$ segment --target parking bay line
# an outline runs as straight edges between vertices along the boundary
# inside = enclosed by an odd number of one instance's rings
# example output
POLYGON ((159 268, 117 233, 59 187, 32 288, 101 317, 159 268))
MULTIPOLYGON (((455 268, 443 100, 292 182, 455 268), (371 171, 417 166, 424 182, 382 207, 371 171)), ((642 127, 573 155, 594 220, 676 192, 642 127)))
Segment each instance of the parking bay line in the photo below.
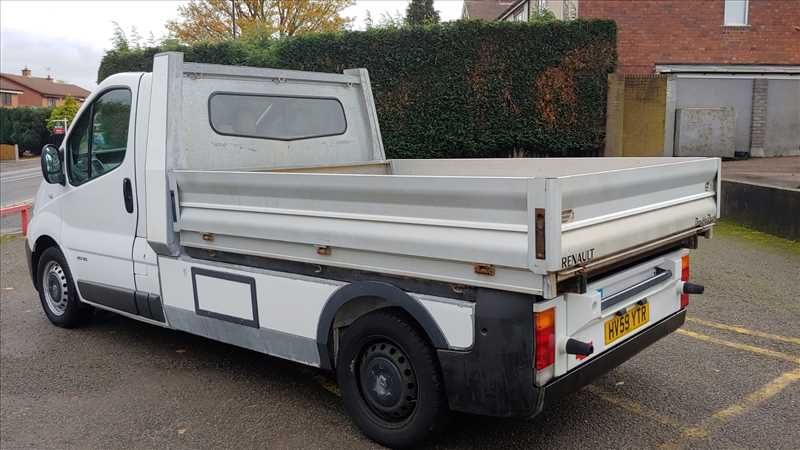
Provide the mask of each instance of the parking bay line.
POLYGON ((687 321, 696 323, 705 326, 752 336, 783 342, 800 345, 800 338, 789 337, 772 334, 748 329, 748 328, 711 321, 691 317, 687 317, 687 321))
POLYGON ((699 333, 683 329, 677 329, 676 333, 699 340, 725 346, 736 349, 764 356, 766 356, 791 362, 796 364, 800 364, 800 357, 781 352, 750 345, 725 340, 699 333))
POLYGON ((617 396, 610 392, 596 385, 590 385, 584 388, 584 389, 592 394, 605 401, 641 417, 655 421, 663 425, 669 426, 680 429, 685 428, 685 425, 679 422, 678 420, 666 415, 657 412, 644 406, 637 402, 626 398, 617 396))
POLYGON ((683 447, 687 440, 703 438, 708 436, 711 428, 724 424, 744 414, 753 409, 762 403, 772 398, 781 392, 791 384, 800 380, 800 367, 783 373, 781 375, 766 384, 740 401, 716 412, 702 421, 696 426, 684 428, 682 431, 683 439, 676 442, 665 443, 659 447, 663 448, 678 448, 683 447))

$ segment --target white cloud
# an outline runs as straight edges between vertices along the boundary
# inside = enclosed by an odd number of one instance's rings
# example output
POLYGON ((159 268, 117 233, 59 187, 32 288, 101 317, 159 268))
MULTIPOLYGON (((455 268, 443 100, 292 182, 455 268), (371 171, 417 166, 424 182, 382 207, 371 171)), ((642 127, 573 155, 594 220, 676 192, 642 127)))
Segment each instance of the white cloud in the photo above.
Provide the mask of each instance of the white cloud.
POLYGON ((57 79, 91 89, 96 86, 97 69, 105 50, 110 48, 114 22, 118 23, 127 33, 134 25, 139 34, 146 38, 151 31, 156 37, 165 34, 165 22, 177 16, 179 1, 15 1, 1 0, 0 5, 0 71, 18 74, 25 65, 31 68, 34 76, 45 76, 49 73, 57 79))
POLYGON ((60 39, 56 41, 52 39, 33 35, 13 30, 3 31, 0 43, 0 71, 5 73, 20 74, 21 69, 26 66, 32 70, 33 76, 43 77, 49 74, 56 78, 91 90, 96 84, 97 68, 104 51, 83 42, 66 39, 60 39))
MULTIPOLYGON (((166 22, 177 17, 177 9, 184 1, 20 1, 0 0, 0 71, 8 73, 19 73, 23 67, 28 66, 35 76, 44 76, 50 73, 56 78, 90 89, 94 88, 99 64, 103 54, 111 45, 113 22, 117 22, 128 33, 132 26, 146 40, 151 32, 157 37, 164 35, 166 22)), ((383 13, 404 14, 408 1, 398 0, 359 0, 345 11, 344 15, 355 18, 353 29, 363 29, 366 12, 370 11, 373 20, 378 21, 383 13)), ((460 16, 462 0, 437 0, 433 5, 439 11, 442 20, 454 20, 460 16)))

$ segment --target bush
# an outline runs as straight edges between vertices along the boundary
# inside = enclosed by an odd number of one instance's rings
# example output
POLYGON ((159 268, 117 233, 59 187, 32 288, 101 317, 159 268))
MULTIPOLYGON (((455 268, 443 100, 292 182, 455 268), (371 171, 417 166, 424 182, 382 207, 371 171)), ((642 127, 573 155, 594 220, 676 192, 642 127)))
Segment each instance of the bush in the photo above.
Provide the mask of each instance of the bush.
POLYGON ((38 155, 44 145, 51 142, 51 134, 47 127, 47 120, 51 114, 52 108, 43 108, 22 107, 18 108, 0 108, 0 143, 7 144, 17 144, 21 151, 30 151, 38 155))
MULTIPOLYGON (((616 62, 615 43, 616 27, 611 21, 575 21, 531 24, 527 23, 468 21, 421 27, 386 28, 300 36, 281 40, 252 42, 238 41, 181 48, 187 61, 246 65, 339 73, 346 68, 365 67, 369 70, 387 155, 394 158, 499 157, 515 154, 560 156, 592 154, 603 146, 607 74, 613 71, 616 62)), ((142 51, 108 52, 101 63, 99 78, 124 70, 150 70, 153 55, 158 49, 142 51)))

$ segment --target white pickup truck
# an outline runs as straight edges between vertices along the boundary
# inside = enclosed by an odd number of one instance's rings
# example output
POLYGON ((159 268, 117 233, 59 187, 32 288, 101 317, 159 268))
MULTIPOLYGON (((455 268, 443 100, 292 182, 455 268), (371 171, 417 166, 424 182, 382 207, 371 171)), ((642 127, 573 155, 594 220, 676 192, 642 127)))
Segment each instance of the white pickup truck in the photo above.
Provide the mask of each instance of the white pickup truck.
POLYGON ((695 248, 699 236, 708 237, 719 212, 720 160, 704 158, 599 158, 439 160, 386 160, 367 70, 358 68, 334 74, 186 63, 180 53, 156 54, 152 73, 126 73, 108 77, 84 103, 60 148, 46 146, 41 159, 45 181, 38 192, 26 247, 33 281, 48 319, 58 327, 80 325, 96 307, 150 324, 179 330, 336 372, 346 410, 366 435, 386 446, 414 446, 435 431, 450 410, 504 417, 533 417, 552 401, 582 387, 683 324, 689 293, 702 293, 702 287, 689 282, 688 248, 695 248))

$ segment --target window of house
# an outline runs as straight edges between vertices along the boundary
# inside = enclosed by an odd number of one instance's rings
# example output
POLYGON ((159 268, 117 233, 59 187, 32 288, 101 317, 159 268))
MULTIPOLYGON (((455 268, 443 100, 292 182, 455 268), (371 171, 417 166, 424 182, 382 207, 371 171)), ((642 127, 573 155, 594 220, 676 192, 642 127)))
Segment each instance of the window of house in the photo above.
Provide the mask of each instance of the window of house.
POLYGON ((520 6, 512 15, 512 21, 519 21, 517 22, 525 21, 524 12, 524 8, 520 6))
POLYGON ((748 25, 748 0, 725 0, 724 7, 724 26, 744 26, 748 25))
POLYGON ((124 159, 127 147, 131 102, 131 92, 127 89, 114 89, 104 93, 99 97, 78 117, 69 137, 66 146, 68 154, 68 170, 71 184, 78 185, 107 173, 120 165, 124 159))
POLYGON ((7 106, 8 106, 12 105, 12 101, 13 99, 12 94, 8 93, 0 93, 0 105, 7 106))
POLYGON ((538 0, 538 3, 537 8, 540 13, 546 10, 547 10, 547 0, 538 0))
POLYGON ((46 99, 47 101, 47 105, 48 107, 52 107, 56 106, 58 102, 58 98, 52 97, 48 97, 46 99))
POLYGON ((209 101, 209 116, 212 127, 218 134, 279 140, 295 140, 344 134, 347 127, 345 112, 340 102, 333 98, 297 97, 237 94, 213 94, 209 101))

